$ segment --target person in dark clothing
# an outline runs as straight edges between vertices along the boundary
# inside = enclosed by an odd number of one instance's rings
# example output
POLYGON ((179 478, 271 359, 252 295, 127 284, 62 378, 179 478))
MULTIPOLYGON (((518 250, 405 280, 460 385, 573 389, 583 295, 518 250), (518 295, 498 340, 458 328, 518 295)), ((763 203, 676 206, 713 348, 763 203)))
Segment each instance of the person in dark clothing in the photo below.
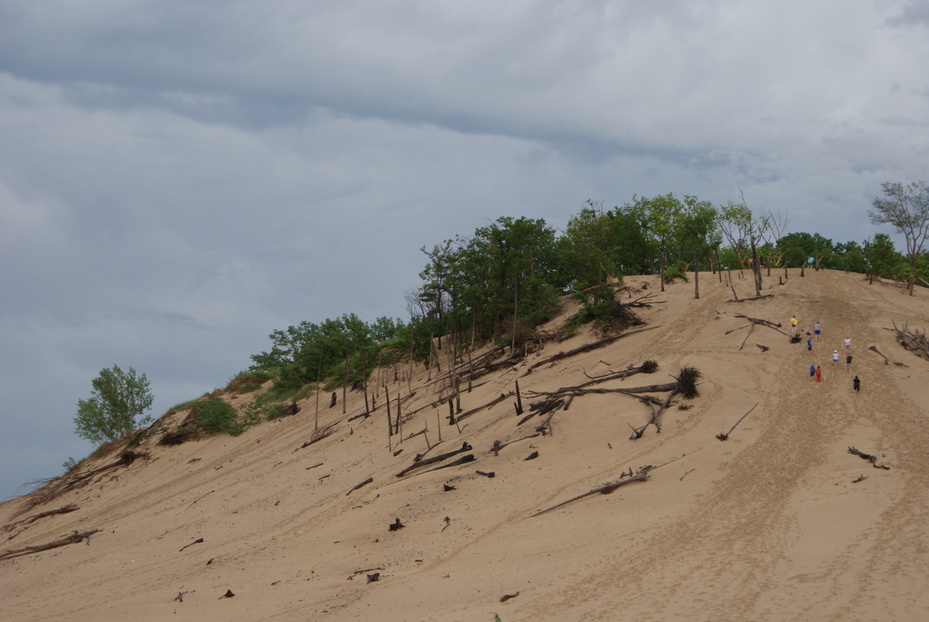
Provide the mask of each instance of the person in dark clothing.
POLYGON ((860 380, 857 375, 853 380, 853 390, 857 393, 861 392, 860 391, 860 380))

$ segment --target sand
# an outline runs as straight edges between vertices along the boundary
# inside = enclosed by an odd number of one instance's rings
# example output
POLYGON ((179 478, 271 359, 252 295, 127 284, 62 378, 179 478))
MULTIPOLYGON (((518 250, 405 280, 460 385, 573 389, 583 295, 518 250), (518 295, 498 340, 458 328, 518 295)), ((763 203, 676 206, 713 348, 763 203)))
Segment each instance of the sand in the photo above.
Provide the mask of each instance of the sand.
MULTIPOLYGON (((495 611, 503 621, 810 620, 922 620, 929 616, 929 426, 929 363, 902 349, 887 329, 894 322, 923 330, 929 323, 925 290, 911 297, 895 284, 870 283, 859 273, 789 271, 765 279, 764 299, 731 303, 732 290, 711 274, 701 274, 701 299, 693 299, 693 283, 674 282, 661 294, 656 277, 627 277, 626 285, 656 293, 654 305, 640 313, 652 329, 524 374, 531 364, 594 339, 586 330, 565 342, 552 342, 517 366, 486 375, 461 401, 465 412, 514 389, 517 378, 526 404, 537 400, 526 393, 580 384, 592 376, 655 359, 659 371, 599 385, 629 387, 669 382, 685 364, 701 370, 700 396, 664 412, 660 434, 651 426, 639 440, 630 440, 631 429, 647 423, 650 411, 640 400, 617 394, 581 395, 552 419, 553 434, 514 442, 494 456, 490 446, 532 434, 538 420, 518 425, 512 396, 454 426, 447 423, 447 406, 431 407, 446 387, 420 364, 409 380, 406 366, 384 375, 392 399, 401 394, 403 413, 419 412, 404 423, 403 435, 429 430, 389 449, 383 386, 372 418, 345 421, 365 409, 362 392, 349 392, 346 414, 323 398, 319 426, 335 425, 333 434, 307 447, 317 417, 315 396, 302 400, 299 414, 255 426, 239 437, 220 436, 171 447, 155 445, 157 435, 136 448, 150 457, 100 474, 85 485, 37 505, 30 502, 43 492, 0 504, 0 527, 70 504, 79 509, 4 530, 1 551, 41 545, 77 532, 99 529, 88 541, 0 561, 0 620, 34 620, 275 620, 492 621, 495 611), (428 457, 471 443, 474 463, 395 477, 442 434, 428 457), (771 327, 746 328, 737 313, 779 322, 786 333, 793 314, 804 332, 820 321, 824 332, 811 353, 771 327), (657 466, 647 481, 625 484, 610 495, 592 495, 534 518, 531 514, 612 481, 645 465, 657 466), (850 446, 878 457, 881 470, 847 451, 850 446), (844 369, 844 337, 852 338, 853 369, 844 369), (810 382, 810 362, 823 366, 823 383, 810 382), (755 406, 725 442, 715 438, 755 406), (863 381, 860 395, 851 390, 855 374, 863 381), (886 363, 869 346, 906 366, 886 363), (833 348, 843 354, 837 366, 830 361, 833 348), (398 517, 405 528, 388 529, 398 517)), ((753 296, 751 279, 732 275, 741 298, 753 296)), ((81 465, 79 473, 114 461, 111 454, 81 465)), ((239 406, 251 397, 225 395, 239 406)))

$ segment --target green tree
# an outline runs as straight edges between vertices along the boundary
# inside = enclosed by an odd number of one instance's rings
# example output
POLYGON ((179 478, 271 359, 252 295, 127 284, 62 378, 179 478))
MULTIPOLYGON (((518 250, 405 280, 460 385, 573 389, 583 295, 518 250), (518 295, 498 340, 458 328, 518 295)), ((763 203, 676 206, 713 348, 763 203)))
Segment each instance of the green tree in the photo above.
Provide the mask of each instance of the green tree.
POLYGON ((680 219, 680 236, 682 252, 688 254, 694 271, 694 298, 699 300, 699 273, 702 259, 706 254, 711 253, 718 248, 721 242, 721 236, 716 224, 717 210, 709 201, 699 201, 695 196, 684 196, 684 211, 680 219))
POLYGON ((125 373, 115 364, 112 368, 101 370, 99 376, 92 381, 92 395, 90 399, 78 401, 78 411, 74 420, 77 435, 96 444, 120 440, 137 427, 151 422, 151 416, 146 416, 137 422, 136 418, 140 416, 151 407, 154 398, 150 390, 150 384, 145 374, 138 375, 132 367, 125 373))
POLYGON ((609 217, 604 213, 600 204, 589 200, 586 207, 570 219, 563 235, 558 238, 557 249, 561 272, 574 287, 580 289, 606 282, 618 272, 616 247, 609 217))
POLYGON ((680 222, 684 209, 682 202, 670 193, 669 194, 653 198, 639 197, 634 199, 632 211, 638 215, 644 234, 652 246, 658 250, 660 282, 661 291, 664 291, 664 273, 668 260, 668 252, 675 247, 680 235, 680 222))
POLYGON ((880 233, 874 236, 873 240, 866 240, 863 245, 865 259, 868 265, 869 282, 873 282, 873 277, 881 277, 890 276, 893 272, 897 263, 898 255, 894 247, 894 243, 888 234, 880 233))
POLYGON ((876 224, 891 224, 905 239, 910 268, 909 279, 909 295, 914 293, 917 259, 922 252, 929 229, 929 187, 923 180, 905 185, 898 182, 886 182, 881 185, 886 198, 877 198, 872 202, 875 209, 868 212, 872 222, 876 224))

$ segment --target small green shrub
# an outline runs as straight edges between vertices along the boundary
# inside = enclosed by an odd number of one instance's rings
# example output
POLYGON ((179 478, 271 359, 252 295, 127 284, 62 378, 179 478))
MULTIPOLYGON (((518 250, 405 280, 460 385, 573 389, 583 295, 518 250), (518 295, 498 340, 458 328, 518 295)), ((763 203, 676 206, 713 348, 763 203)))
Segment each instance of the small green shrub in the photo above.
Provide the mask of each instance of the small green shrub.
POLYGON ((260 389, 263 384, 272 378, 268 373, 261 371, 247 371, 241 372, 231 379, 227 385, 224 391, 242 393, 248 393, 260 389))
POLYGON ((688 277, 683 267, 684 266, 678 265, 667 267, 663 274, 665 283, 671 283, 678 278, 688 283, 688 277))
POLYGON ((236 410, 229 403, 217 398, 212 398, 196 403, 192 409, 197 427, 205 432, 224 432, 237 437, 245 430, 245 426, 239 423, 236 410))

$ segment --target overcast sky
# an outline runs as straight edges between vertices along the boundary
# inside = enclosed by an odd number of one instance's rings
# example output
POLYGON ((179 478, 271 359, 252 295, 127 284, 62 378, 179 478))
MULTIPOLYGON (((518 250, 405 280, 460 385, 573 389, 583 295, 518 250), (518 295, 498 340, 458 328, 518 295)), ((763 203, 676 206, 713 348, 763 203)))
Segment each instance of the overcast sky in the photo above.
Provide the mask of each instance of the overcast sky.
POLYGON ((543 218, 558 230, 591 198, 610 208, 643 196, 692 194, 719 204, 743 194, 750 207, 787 213, 790 231, 818 232, 836 241, 863 240, 877 231, 866 215, 883 182, 929 179, 929 6, 926 1, 800 0, 524 1, 414 1, 0 0, 0 500, 26 491, 21 484, 62 474, 65 459, 86 457, 93 447, 73 434, 77 399, 90 398, 91 380, 113 363, 148 374, 156 398, 152 416, 220 386, 250 364, 249 356, 269 348, 268 333, 303 320, 315 322, 353 312, 369 322, 380 316, 405 317, 403 297, 426 262, 419 248, 472 232, 503 215, 543 218))

